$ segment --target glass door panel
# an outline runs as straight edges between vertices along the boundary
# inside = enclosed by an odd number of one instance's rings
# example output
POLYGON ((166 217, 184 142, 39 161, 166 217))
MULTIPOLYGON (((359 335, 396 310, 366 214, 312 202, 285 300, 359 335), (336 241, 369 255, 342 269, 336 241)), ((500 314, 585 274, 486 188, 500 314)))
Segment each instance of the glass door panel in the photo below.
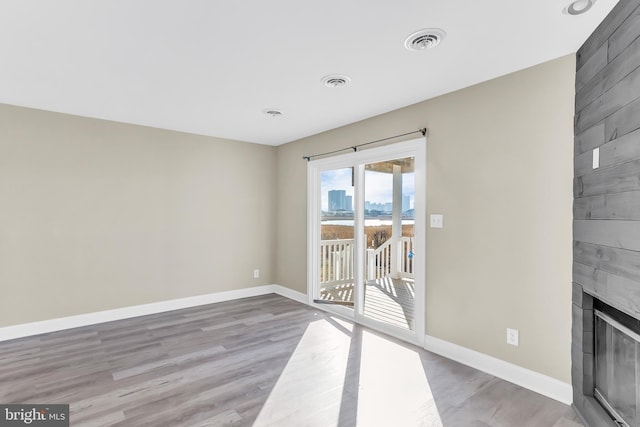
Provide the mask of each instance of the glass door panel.
POLYGON ((322 304, 327 311, 353 318, 356 322, 414 343, 421 345, 425 337, 424 316, 425 282, 424 255, 425 240, 426 152, 425 139, 418 139, 311 161, 308 166, 308 272, 308 289, 311 305, 322 304))
POLYGON ((353 199, 354 195, 354 181, 353 168, 340 168, 342 169, 325 170, 320 173, 321 201, 320 205, 319 280, 319 295, 316 295, 314 301, 320 303, 345 306, 353 309, 355 294, 354 270, 355 248, 355 233, 353 199))
POLYGON ((415 286, 413 266, 414 250, 414 204, 415 198, 414 157, 365 164, 364 181, 364 231, 366 246, 364 287, 364 304, 363 315, 367 318, 409 331, 415 331, 415 286))

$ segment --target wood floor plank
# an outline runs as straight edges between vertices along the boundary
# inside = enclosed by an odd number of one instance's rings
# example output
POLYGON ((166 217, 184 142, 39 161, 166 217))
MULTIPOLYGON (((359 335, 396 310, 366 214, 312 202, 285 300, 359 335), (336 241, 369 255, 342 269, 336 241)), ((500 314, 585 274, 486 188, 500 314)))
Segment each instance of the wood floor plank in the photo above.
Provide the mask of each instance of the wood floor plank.
MULTIPOLYGON (((276 295, 266 295, 56 332, 0 343, 0 400, 6 403, 70 403, 71 426, 155 426, 339 426, 343 427, 380 425, 425 426, 504 426, 511 425, 575 427, 580 425, 571 408, 492 376, 371 331, 307 306, 276 295)), ((394 306, 382 289, 377 289, 390 320, 406 322, 406 313, 396 318, 389 310, 394 306)), ((394 305, 399 311, 404 298, 394 305)))

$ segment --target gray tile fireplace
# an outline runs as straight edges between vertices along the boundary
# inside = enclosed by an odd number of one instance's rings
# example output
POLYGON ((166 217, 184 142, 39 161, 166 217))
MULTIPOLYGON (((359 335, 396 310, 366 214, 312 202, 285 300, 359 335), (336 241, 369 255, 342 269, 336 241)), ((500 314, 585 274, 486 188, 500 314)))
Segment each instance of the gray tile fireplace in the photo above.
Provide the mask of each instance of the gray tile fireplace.
POLYGON ((601 427, 621 425, 640 427, 640 366, 638 338, 640 334, 640 0, 621 0, 578 51, 576 59, 576 89, 575 112, 573 286, 572 361, 572 379, 575 409, 588 427, 601 427))

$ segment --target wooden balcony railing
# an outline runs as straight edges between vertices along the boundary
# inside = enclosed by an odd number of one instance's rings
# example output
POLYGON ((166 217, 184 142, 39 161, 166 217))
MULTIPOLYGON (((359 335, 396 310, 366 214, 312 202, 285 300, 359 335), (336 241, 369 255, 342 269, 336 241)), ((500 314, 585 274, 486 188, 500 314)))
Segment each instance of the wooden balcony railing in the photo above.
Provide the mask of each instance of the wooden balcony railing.
POLYGON ((354 275, 354 239, 342 239, 340 240, 325 240, 320 242, 320 255, 321 259, 320 266, 320 283, 325 284, 329 283, 336 284, 353 283, 354 275))
MULTIPOLYGON (((392 247, 393 238, 388 240, 376 249, 367 249, 366 266, 367 280, 374 280, 391 275, 396 275, 402 277, 413 278, 413 259, 414 237, 402 237, 397 240, 397 247, 394 251, 392 247), (392 271, 392 256, 397 256, 397 272, 392 271)), ((354 239, 343 239, 339 240, 324 240, 320 242, 320 283, 325 285, 329 284, 334 285, 349 283, 353 283, 354 277, 354 243, 354 239)))
POLYGON ((402 237, 397 241, 398 247, 394 252, 392 248, 393 239, 388 240, 376 249, 367 249, 367 280, 373 280, 379 279, 389 275, 393 276, 397 274, 398 276, 403 277, 413 278, 413 259, 414 237, 402 237), (392 256, 398 256, 397 260, 398 272, 392 272, 392 256))

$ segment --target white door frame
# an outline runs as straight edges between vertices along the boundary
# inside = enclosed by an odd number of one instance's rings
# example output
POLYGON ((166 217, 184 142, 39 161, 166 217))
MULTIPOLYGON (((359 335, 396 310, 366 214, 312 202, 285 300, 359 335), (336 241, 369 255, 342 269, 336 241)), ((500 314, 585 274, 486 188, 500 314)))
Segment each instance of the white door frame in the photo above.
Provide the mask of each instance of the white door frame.
POLYGON ((425 334, 426 251, 426 178, 427 174, 426 137, 416 139, 317 160, 308 161, 307 180, 308 185, 307 198, 307 221, 308 285, 307 290, 310 305, 323 310, 348 318, 366 326, 418 345, 423 345, 425 334), (360 284, 364 283, 364 259, 365 255, 364 238, 364 172, 365 164, 407 157, 414 157, 415 188, 414 211, 415 217, 414 232, 415 236, 414 245, 416 255, 414 259, 415 301, 415 331, 409 331, 368 318, 363 313, 364 293, 360 284), (319 251, 320 239, 321 189, 320 175, 323 170, 354 167, 355 184, 354 188, 355 264, 354 309, 315 303, 313 301, 319 294, 319 251))

